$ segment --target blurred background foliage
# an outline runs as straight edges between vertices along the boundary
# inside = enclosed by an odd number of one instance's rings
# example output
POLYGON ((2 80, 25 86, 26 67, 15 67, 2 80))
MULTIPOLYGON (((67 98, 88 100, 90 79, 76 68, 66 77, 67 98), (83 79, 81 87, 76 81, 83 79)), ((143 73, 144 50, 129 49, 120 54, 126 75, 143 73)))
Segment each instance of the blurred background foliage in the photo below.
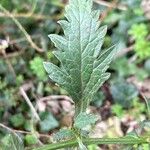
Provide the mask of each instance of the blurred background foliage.
MULTIPOLYGON (((53 56, 52 51, 55 50, 54 46, 50 41, 48 37, 49 33, 63 34, 62 30, 57 23, 58 20, 64 18, 64 8, 68 0, 10 0, 1 0, 0 3, 0 139, 2 147, 8 148, 8 143, 14 142, 18 143, 21 137, 25 146, 29 149, 35 146, 51 142, 51 134, 61 127, 68 126, 72 123, 73 107, 69 97, 63 96, 68 93, 53 83, 48 77, 43 67, 43 61, 50 61, 59 65, 58 60, 53 56), (32 104, 34 110, 32 109, 30 104, 32 104), (19 138, 15 135, 19 133, 19 138)), ((102 87, 93 100, 91 104, 91 111, 95 112, 100 115, 101 121, 105 127, 110 125, 109 119, 112 123, 114 117, 119 118, 120 130, 122 134, 126 134, 128 130, 134 129, 132 122, 136 124, 149 117, 147 106, 149 105, 150 93, 150 28, 149 17, 147 14, 149 10, 144 0, 98 0, 94 0, 94 8, 101 10, 100 18, 102 21, 102 25, 108 24, 108 31, 104 42, 103 49, 115 43, 118 43, 119 52, 111 66, 110 71, 112 75, 109 81, 102 87)), ((121 134, 111 129, 109 133, 104 136, 119 136, 121 134)), ((100 131, 99 135, 104 135, 100 131)))

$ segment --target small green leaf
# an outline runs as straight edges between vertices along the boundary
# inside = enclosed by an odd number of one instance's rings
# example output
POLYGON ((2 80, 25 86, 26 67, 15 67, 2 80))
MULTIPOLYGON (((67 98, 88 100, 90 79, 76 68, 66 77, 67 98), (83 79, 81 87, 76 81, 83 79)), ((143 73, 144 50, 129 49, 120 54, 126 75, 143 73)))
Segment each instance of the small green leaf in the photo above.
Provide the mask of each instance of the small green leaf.
POLYGON ((118 117, 120 118, 124 115, 125 111, 124 111, 122 106, 118 104, 113 104, 115 105, 112 105, 111 109, 114 114, 118 117))
POLYGON ((46 78, 46 73, 43 66, 43 59, 40 57, 36 57, 31 61, 30 62, 30 67, 33 73, 37 76, 39 80, 45 80, 46 78))
POLYGON ((81 113, 76 117, 74 125, 76 128, 82 129, 88 126, 88 125, 92 125, 95 124, 98 119, 98 117, 97 116, 92 114, 81 113))
POLYGON ((58 141, 61 140, 70 139, 75 137, 73 133, 70 129, 61 129, 53 136, 54 140, 58 141))
POLYGON ((149 150, 150 148, 150 144, 142 144, 141 147, 143 148, 139 149, 140 150, 142 149, 143 150, 149 150))
POLYGON ((59 125, 59 123, 58 122, 52 114, 53 113, 47 112, 43 112, 45 113, 41 113, 40 116, 40 117, 42 121, 40 123, 40 130, 43 132, 47 132, 53 129, 58 127, 59 125))
POLYGON ((100 148, 95 144, 96 145, 93 144, 88 146, 88 150, 96 150, 100 148))
POLYGON ((135 138, 135 139, 139 138, 136 132, 134 131, 130 132, 124 137, 129 138, 135 138))
POLYGON ((129 31, 130 36, 131 35, 136 39, 140 39, 146 37, 147 33, 148 35, 148 30, 146 24, 142 23, 140 24, 133 24, 130 30, 129 31))
POLYGON ((23 125, 25 123, 25 119, 23 115, 20 113, 19 114, 13 115, 10 119, 11 124, 15 127, 19 127, 23 125))
POLYGON ((133 104, 132 102, 134 98, 136 98, 138 94, 138 90, 137 89, 134 85, 123 80, 117 80, 119 81, 115 81, 111 86, 110 90, 114 100, 117 103, 115 104, 119 104, 124 108, 128 108, 132 106, 133 104))
POLYGON ((34 135, 26 135, 25 137, 25 141, 27 145, 32 145, 37 143, 38 142, 38 138, 34 135))

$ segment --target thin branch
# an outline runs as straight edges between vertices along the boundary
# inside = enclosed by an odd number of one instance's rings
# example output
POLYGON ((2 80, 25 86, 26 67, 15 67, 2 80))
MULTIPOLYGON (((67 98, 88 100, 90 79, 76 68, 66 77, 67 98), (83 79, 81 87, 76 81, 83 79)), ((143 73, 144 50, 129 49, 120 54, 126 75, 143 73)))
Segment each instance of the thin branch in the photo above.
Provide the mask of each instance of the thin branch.
POLYGON ((63 95, 51 95, 49 96, 40 98, 39 101, 44 101, 57 100, 59 99, 60 101, 60 99, 69 101, 69 102, 73 103, 73 101, 70 97, 63 95))
MULTIPOLYGON (((26 41, 26 38, 24 37, 21 38, 13 40, 12 39, 9 43, 9 45, 20 43, 26 41)), ((41 35, 39 34, 34 34, 36 35, 32 35, 31 38, 33 39, 37 39, 41 37, 41 35)))
MULTIPOLYGON (((0 56, 1 57, 5 59, 15 57, 22 55, 25 51, 25 49, 29 48, 27 46, 26 48, 22 48, 22 50, 21 51, 17 51, 6 55, 7 56, 0 56)), ((26 41, 26 38, 18 38, 20 39, 12 40, 7 44, 11 45, 15 44, 26 41)), ((33 39, 35 39, 40 37, 40 35, 34 35, 30 37, 33 39)), ((0 49, 1 49, 1 48, 0 47, 0 49)))
POLYGON ((10 16, 10 17, 18 27, 23 33, 27 39, 31 46, 39 52, 43 52, 45 51, 40 48, 33 42, 31 37, 20 23, 13 15, 0 4, 0 8, 6 15, 10 16))
POLYGON ((22 96, 23 96, 30 108, 33 114, 38 121, 40 121, 40 118, 38 114, 32 104, 24 89, 22 88, 24 87, 20 87, 20 92, 22 96))
POLYGON ((21 55, 26 51, 24 49, 18 52, 15 52, 8 54, 5 56, 0 56, 0 58, 8 59, 14 57, 16 57, 21 55))
POLYGON ((96 3, 107 7, 113 8, 117 9, 116 8, 120 10, 126 11, 127 9, 128 8, 124 5, 119 4, 113 5, 112 4, 112 3, 102 0, 92 0, 96 3))
MULTIPOLYGON (((49 16, 37 14, 23 13, 18 13, 20 14, 14 13, 11 14, 16 18, 31 18, 37 20, 54 20, 52 19, 58 20, 62 18, 62 14, 57 15, 53 16, 49 16)), ((6 17, 11 18, 10 15, 2 13, 0 13, 0 17, 6 17)))

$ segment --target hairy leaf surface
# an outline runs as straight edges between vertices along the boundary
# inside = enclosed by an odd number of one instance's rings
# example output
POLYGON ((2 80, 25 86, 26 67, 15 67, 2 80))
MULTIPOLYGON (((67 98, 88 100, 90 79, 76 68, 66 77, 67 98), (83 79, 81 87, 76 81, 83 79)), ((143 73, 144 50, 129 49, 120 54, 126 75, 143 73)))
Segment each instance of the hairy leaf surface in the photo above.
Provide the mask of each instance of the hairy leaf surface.
POLYGON ((92 114, 81 113, 76 117, 75 121, 74 126, 78 128, 79 129, 85 128, 89 125, 95 124, 95 123, 98 119, 98 117, 97 116, 92 114))
POLYGON ((65 89, 70 95, 75 102, 75 103, 80 105, 80 101, 84 102, 83 109, 85 109, 94 95, 102 84, 109 78, 110 74, 106 72, 108 66, 112 59, 115 53, 115 48, 114 46, 102 52, 101 49, 103 43, 104 37, 106 34, 107 27, 105 26, 100 27, 100 23, 99 18, 100 12, 98 11, 92 10, 92 0, 69 0, 69 4, 66 8, 65 16, 67 20, 58 21, 64 31, 64 36, 55 35, 53 34, 49 35, 50 39, 55 45, 58 51, 54 51, 54 55, 58 58, 62 65, 59 67, 49 62, 44 62, 44 66, 49 75, 50 78, 65 89))
POLYGON ((60 129, 53 137, 53 139, 57 141, 62 140, 68 139, 75 138, 74 134, 73 133, 70 129, 60 129))

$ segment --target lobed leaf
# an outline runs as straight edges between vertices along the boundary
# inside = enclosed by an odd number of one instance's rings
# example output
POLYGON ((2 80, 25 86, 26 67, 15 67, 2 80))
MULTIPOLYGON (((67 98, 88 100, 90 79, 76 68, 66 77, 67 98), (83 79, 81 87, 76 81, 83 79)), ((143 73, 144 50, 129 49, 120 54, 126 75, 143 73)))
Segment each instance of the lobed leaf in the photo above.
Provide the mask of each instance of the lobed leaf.
POLYGON ((106 35, 107 27, 105 26, 100 27, 99 14, 101 13, 98 11, 92 10, 92 0, 70 0, 68 5, 65 10, 66 10, 65 16, 67 20, 58 21, 64 31, 64 36, 55 35, 53 34, 49 35, 50 39, 55 45, 55 47, 59 50, 54 52, 54 54, 61 63, 60 68, 51 63, 47 62, 44 63, 44 66, 49 75, 52 80, 64 88, 70 95, 75 102, 75 104, 79 104, 82 100, 85 109, 89 103, 92 99, 95 94, 100 87, 110 76, 110 74, 106 72, 111 61, 112 61, 113 57, 116 52, 115 46, 112 47, 104 51, 100 51, 103 43, 104 37, 106 35))

